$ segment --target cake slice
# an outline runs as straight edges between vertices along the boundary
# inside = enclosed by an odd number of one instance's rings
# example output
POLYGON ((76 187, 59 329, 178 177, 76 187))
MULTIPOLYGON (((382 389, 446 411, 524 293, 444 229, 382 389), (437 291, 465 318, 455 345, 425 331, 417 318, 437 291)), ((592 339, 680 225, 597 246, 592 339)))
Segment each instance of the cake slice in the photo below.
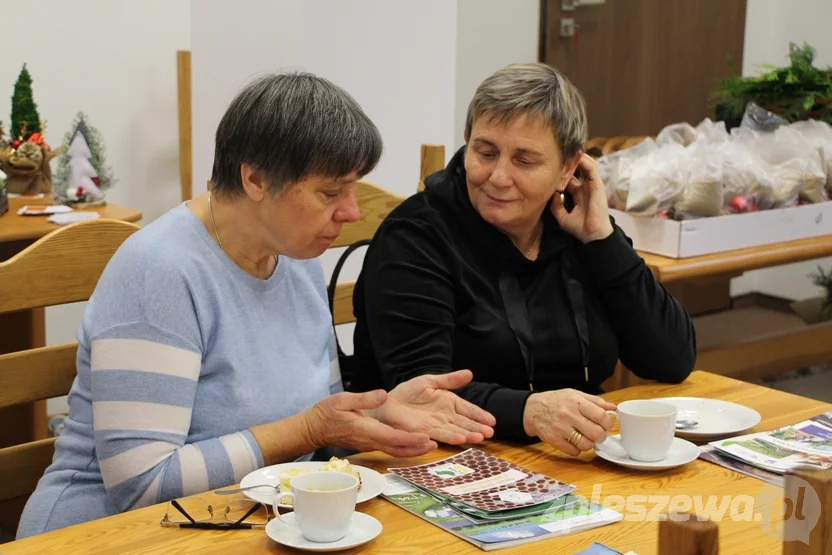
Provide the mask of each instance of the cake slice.
POLYGON ((349 461, 333 456, 330 460, 321 467, 319 471, 330 471, 347 473, 357 478, 359 483, 359 490, 362 488, 361 475, 354 469, 352 467, 349 461))

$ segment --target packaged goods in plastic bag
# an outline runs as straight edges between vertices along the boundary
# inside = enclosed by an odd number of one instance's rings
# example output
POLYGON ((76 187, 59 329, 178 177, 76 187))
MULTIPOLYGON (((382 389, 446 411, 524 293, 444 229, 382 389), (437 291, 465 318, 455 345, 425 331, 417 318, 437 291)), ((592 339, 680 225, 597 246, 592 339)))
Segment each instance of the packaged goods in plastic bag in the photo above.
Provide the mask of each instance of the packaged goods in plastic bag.
POLYGON ((730 137, 723 121, 715 122, 706 117, 696 128, 695 131, 698 142, 704 142, 708 144, 723 144, 729 141, 730 137))
POLYGON ((749 102, 746 106, 740 127, 750 129, 755 131, 768 132, 773 131, 783 125, 789 124, 787 120, 761 107, 753 102, 749 102))
POLYGON ((684 146, 691 144, 697 140, 697 131, 688 123, 683 122, 669 125, 662 129, 657 136, 655 141, 658 146, 665 146, 673 144, 684 146))
POLYGON ((760 134, 750 147, 758 154, 763 163, 763 171, 767 173, 771 183, 770 194, 760 203, 762 208, 779 208, 791 205, 800 197, 812 202, 820 202, 823 198, 823 191, 827 176, 821 156, 817 148, 812 146, 800 132, 788 127, 782 127, 773 133, 760 134))
POLYGON ((602 157, 598 159, 599 174, 606 187, 609 205, 620 210, 625 210, 629 188, 631 167, 633 163, 657 149, 656 143, 652 139, 648 138, 634 146, 602 157))
POLYGON ((628 174, 629 182, 625 208, 627 212, 637 216, 650 217, 670 208, 684 187, 686 177, 687 153, 685 147, 677 144, 670 144, 659 148, 632 162, 628 168, 628 174))
POLYGON ((748 133, 732 133, 730 140, 720 147, 723 166, 723 195, 724 211, 728 211, 735 198, 740 197, 750 206, 758 207, 766 199, 771 198, 771 179, 762 161, 754 149, 753 145, 759 134, 748 130, 748 133))
POLYGON ((684 185, 673 203, 673 212, 684 217, 706 217, 719 215, 723 206, 723 158, 720 146, 703 143, 696 143, 686 149, 685 156, 682 163, 685 173, 684 185))
POLYGON ((826 179, 825 186, 828 191, 832 193, 832 126, 824 122, 813 120, 801 121, 789 125, 788 129, 798 132, 812 147, 817 149, 826 174, 826 179))

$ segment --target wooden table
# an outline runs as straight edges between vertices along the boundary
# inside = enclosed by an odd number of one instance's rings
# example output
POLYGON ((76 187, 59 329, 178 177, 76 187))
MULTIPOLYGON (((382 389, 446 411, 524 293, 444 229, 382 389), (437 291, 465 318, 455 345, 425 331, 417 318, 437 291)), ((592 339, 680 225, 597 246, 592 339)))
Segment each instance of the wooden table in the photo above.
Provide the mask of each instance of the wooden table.
MULTIPOLYGON (((675 259, 639 251, 652 273, 687 309, 693 317, 712 315, 732 310, 734 304, 730 294, 730 280, 741 276, 744 272, 832 256, 832 235, 817 237, 694 257, 675 259)), ((764 377, 808 366, 832 362, 832 322, 806 325, 795 315, 789 329, 768 330, 760 335, 752 335, 737 342, 727 342, 717 345, 699 345, 697 366, 719 374, 743 379, 764 377)), ((645 382, 619 366, 615 376, 604 384, 609 390, 645 382)), ((792 311, 787 305, 777 309, 792 311)))
POLYGON ((805 239, 694 257, 675 259, 648 253, 639 252, 653 273, 657 280, 665 284, 685 280, 708 279, 718 276, 741 274, 748 271, 832 256, 832 235, 805 239))
MULTIPOLYGON (((17 211, 24 205, 37 205, 50 204, 49 199, 18 198, 9 198, 9 211, 0 217, 0 262, 10 258, 40 238, 60 227, 49 222, 46 216, 18 216, 17 211)), ((43 308, 0 315, 0 353, 7 353, 45 345, 45 312, 43 308)), ((0 411, 0 422, 5 423, 0 428, 0 448, 46 437, 47 429, 45 401, 0 411)), ((94 210, 103 217, 131 222, 135 222, 141 219, 142 213, 134 209, 108 204, 94 210)))
MULTIPOLYGON (((150 507, 3 545, 0 549, 6 555, 50 553, 73 554, 165 554, 296 553, 273 542, 261 531, 198 531, 162 528, 159 523, 165 511, 165 504, 150 507)), ((577 485, 579 494, 591 498, 594 485, 601 485, 600 500, 610 495, 647 495, 651 494, 684 495, 756 495, 767 484, 701 460, 676 469, 649 474, 626 470, 601 460, 590 451, 579 458, 566 457, 546 445, 519 446, 493 441, 484 444, 483 449, 521 465, 577 485)), ((667 396, 699 396, 729 400, 749 406, 760 412, 763 418, 755 430, 763 430, 793 423, 831 409, 831 405, 704 372, 696 372, 682 385, 648 384, 610 393, 604 396, 615 403, 628 399, 667 396)), ((479 549, 377 497, 363 505, 359 509, 379 519, 384 527, 382 534, 370 543, 349 553, 361 553, 454 555, 462 553, 481 553, 479 549)), ((632 519, 633 514, 623 510, 626 519, 618 523, 562 537, 498 551, 502 553, 538 553, 573 554, 597 540, 621 552, 633 550, 640 555, 656 554, 658 523, 632 519)), ((780 553, 781 544, 763 532, 758 523, 724 520, 719 523, 721 554, 761 555, 780 553)), ((353 456, 353 462, 383 471, 389 466, 424 463, 451 455, 460 449, 444 447, 428 455, 411 460, 394 460, 380 452, 353 456)), ((221 505, 228 500, 212 494, 202 494, 221 505)), ((758 512, 765 508, 760 504, 753 509, 758 512)))

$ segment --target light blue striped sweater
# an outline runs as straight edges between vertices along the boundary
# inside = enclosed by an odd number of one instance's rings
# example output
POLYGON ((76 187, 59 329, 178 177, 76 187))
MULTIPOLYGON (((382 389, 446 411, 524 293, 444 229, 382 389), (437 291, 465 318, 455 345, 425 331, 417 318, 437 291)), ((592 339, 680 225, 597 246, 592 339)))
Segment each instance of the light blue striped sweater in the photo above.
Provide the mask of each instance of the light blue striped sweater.
POLYGON ((110 261, 86 309, 78 334, 77 376, 69 396, 70 413, 56 446, 55 458, 27 504, 17 533, 19 538, 235 483, 249 472, 264 465, 260 449, 246 428, 281 419, 306 409, 332 393, 342 390, 322 269, 319 260, 299 261, 281 257, 274 275, 262 281, 241 270, 218 247, 199 220, 182 204, 129 238, 110 261))

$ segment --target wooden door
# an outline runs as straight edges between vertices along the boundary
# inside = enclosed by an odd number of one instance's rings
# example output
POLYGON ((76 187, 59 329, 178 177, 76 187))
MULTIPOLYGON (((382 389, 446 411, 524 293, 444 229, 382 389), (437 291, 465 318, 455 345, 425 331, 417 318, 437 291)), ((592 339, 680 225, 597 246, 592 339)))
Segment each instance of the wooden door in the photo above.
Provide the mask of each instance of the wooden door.
POLYGON ((591 5, 577 6, 571 11, 562 11, 563 0, 542 0, 541 61, 563 71, 582 93, 587 101, 590 137, 628 135, 654 135, 665 125, 685 121, 695 125, 706 117, 715 118, 708 97, 718 79, 741 69, 745 26, 746 0, 593 0, 591 5), (577 25, 577 38, 561 38, 561 18, 572 18, 577 25), (734 70, 726 63, 733 59, 734 70))

